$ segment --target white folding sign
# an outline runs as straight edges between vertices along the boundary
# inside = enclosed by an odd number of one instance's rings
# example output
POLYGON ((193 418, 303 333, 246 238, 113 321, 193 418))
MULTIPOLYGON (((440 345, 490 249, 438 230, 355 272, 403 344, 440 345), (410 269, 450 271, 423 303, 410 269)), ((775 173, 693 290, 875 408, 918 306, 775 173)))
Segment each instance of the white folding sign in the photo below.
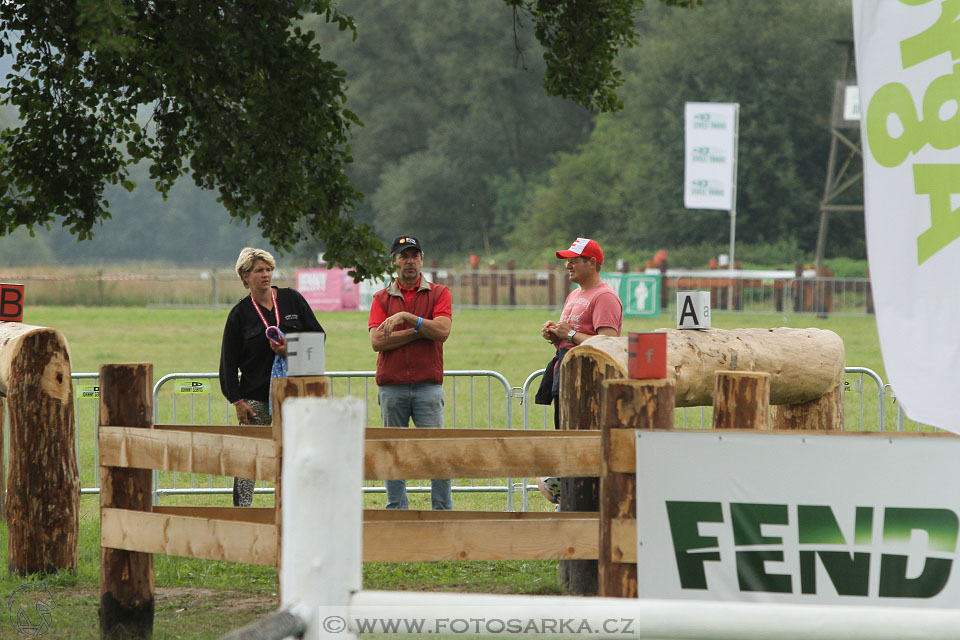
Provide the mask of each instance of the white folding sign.
POLYGON ((957 294, 955 278, 960 271, 960 66, 960 38, 957 31, 959 8, 955 2, 901 2, 893 0, 853 0, 853 10, 863 146, 865 227, 878 331, 885 368, 900 404, 910 418, 960 433, 957 372, 960 367, 960 345, 954 329, 960 314, 960 298, 957 294))

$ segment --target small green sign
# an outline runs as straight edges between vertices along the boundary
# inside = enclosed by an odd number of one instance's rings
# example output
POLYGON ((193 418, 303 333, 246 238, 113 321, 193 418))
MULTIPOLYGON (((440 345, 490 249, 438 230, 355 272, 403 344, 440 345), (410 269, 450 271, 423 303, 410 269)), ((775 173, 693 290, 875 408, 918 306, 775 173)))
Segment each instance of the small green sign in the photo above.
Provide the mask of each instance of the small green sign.
POLYGON ((100 389, 98 385, 77 385, 77 397, 80 399, 98 399, 100 389))
POLYGON ((199 393, 204 394, 208 394, 211 392, 209 384, 204 381, 186 380, 176 382, 174 392, 181 394, 195 394, 199 393))
POLYGON ((661 274, 631 274, 613 273, 611 274, 602 274, 601 278, 617 291, 623 305, 624 317, 660 317, 660 295, 662 278, 661 274))

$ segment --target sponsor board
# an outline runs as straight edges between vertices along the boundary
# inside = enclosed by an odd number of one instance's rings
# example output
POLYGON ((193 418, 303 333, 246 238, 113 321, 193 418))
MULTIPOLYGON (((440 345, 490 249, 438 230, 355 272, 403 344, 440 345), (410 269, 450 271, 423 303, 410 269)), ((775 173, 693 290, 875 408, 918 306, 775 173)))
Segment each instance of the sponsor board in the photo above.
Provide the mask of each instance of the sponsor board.
POLYGON ((638 585, 640 597, 678 599, 955 608, 960 602, 960 578, 956 567, 958 530, 960 526, 960 498, 953 489, 960 479, 956 461, 960 453, 960 440, 946 437, 887 436, 878 434, 817 435, 637 431, 637 505, 638 585))

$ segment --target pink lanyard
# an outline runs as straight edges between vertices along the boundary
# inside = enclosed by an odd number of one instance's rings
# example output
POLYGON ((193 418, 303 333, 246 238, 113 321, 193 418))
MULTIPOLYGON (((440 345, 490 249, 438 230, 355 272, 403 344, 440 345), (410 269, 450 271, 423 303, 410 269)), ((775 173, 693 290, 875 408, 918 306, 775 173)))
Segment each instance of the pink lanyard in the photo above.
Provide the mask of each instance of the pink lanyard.
POLYGON ((276 294, 276 292, 271 286, 271 296, 276 323, 273 327, 269 325, 264 315, 260 309, 260 305, 254 300, 251 294, 251 300, 257 314, 260 318, 267 331, 267 336, 273 343, 278 345, 283 343, 275 341, 270 337, 270 328, 276 328, 279 334, 279 312, 276 294))

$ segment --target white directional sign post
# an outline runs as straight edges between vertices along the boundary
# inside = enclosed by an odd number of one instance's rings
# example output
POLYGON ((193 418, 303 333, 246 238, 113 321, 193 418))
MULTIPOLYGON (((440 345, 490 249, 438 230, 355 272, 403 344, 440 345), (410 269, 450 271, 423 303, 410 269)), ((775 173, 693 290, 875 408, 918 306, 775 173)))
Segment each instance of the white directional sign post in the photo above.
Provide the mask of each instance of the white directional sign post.
POLYGON ((685 106, 685 152, 684 207, 690 209, 727 210, 730 214, 730 266, 734 269, 736 204, 738 127, 739 105, 734 103, 711 103, 687 102, 685 106))

